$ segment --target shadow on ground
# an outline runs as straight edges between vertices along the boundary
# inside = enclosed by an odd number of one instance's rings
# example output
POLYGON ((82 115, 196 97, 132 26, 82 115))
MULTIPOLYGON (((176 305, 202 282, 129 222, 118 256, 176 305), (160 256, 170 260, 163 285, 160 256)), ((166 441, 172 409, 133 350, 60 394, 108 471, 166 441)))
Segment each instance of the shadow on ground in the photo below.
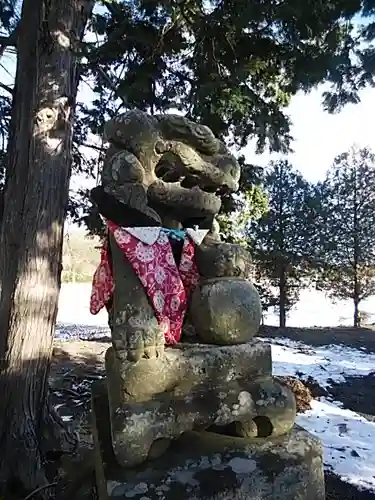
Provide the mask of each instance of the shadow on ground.
POLYGON ((329 473, 325 473, 326 489, 326 500, 375 500, 375 494, 365 490, 361 491, 358 490, 353 486, 347 483, 342 482, 338 477, 329 473))
POLYGON ((281 328, 270 326, 262 326, 259 332, 259 336, 277 338, 288 338, 295 341, 299 341, 314 346, 322 346, 331 344, 336 345, 345 345, 353 348, 365 350, 371 352, 375 352, 375 327, 370 325, 362 328, 339 327, 311 328, 295 328, 291 327, 281 328))
MULTIPOLYGON (((268 326, 263 326, 258 334, 262 337, 275 338, 286 338, 308 344, 314 347, 320 347, 328 345, 343 345, 350 348, 359 349, 368 353, 375 353, 375 328, 370 326, 362 328, 339 327, 335 328, 280 328, 268 326)), ((345 408, 359 413, 366 417, 368 420, 375 421, 375 365, 374 372, 362 377, 356 376, 351 376, 345 377, 345 382, 332 382, 329 391, 329 395, 338 401, 342 402, 345 408)), ((311 379, 306 381, 314 397, 328 396, 327 392, 321 388, 311 379)))
POLYGON ((99 339, 97 340, 85 340, 59 341, 55 342, 51 367, 50 376, 51 399, 53 404, 65 422, 80 427, 90 411, 91 386, 92 382, 102 379, 104 376, 104 359, 105 353, 110 344, 109 339, 99 339))
MULTIPOLYGON (((93 461, 91 429, 89 416, 90 412, 90 389, 93 382, 104 377, 104 354, 110 343, 109 339, 104 337, 86 340, 59 341, 55 343, 53 360, 50 379, 51 395, 54 404, 63 419, 75 428, 79 433, 81 441, 81 448, 78 455, 72 458, 67 457, 63 463, 64 487, 64 495, 56 500, 95 500, 93 468, 93 461)), ((367 491, 359 491, 354 487, 342 481, 334 475, 326 472, 326 500, 375 500, 375 494, 367 491)), ((267 331, 262 335, 276 337, 288 337, 292 339, 312 343, 309 338, 302 338, 301 329, 295 329, 295 337, 291 336, 288 328, 288 334, 267 331)), ((351 391, 358 394, 358 388, 355 384, 361 384, 361 378, 352 385, 351 391)), ((344 343, 342 337, 337 336, 338 344, 344 343)), ((375 388, 375 378, 371 386, 372 395, 375 388)), ((317 345, 326 345, 321 337, 317 345)), ((360 411, 357 407, 352 406, 351 410, 360 411)), ((348 337, 354 333, 344 332, 348 337)), ((342 392, 343 388, 337 387, 337 391, 342 392)), ((312 330, 308 335, 314 335, 312 330)), ((375 352, 375 337, 373 343, 375 352)), ((367 400, 364 394, 363 401, 367 400)), ((375 331, 370 333, 375 336, 375 331)), ((346 384, 336 384, 345 386, 346 384)))
POLYGON ((363 415, 369 420, 375 421, 375 373, 373 373, 363 377, 346 377, 345 383, 332 383, 329 391, 333 398, 342 402, 346 408, 363 415))

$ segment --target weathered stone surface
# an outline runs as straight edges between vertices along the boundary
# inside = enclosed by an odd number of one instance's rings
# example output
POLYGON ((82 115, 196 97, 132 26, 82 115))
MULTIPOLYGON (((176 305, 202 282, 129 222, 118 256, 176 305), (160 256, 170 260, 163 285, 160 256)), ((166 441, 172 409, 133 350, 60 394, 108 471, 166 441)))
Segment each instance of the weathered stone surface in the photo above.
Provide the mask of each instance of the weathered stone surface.
MULTIPOLYGON (((209 229, 214 217, 220 210, 222 193, 234 192, 239 188, 240 165, 224 144, 216 138, 208 127, 191 121, 183 117, 171 114, 152 116, 140 110, 134 109, 111 119, 105 126, 105 138, 109 143, 102 171, 101 185, 92 190, 91 196, 102 216, 121 226, 163 226, 176 228, 197 226, 209 229)), ((121 359, 136 362, 141 359, 155 359, 163 355, 165 340, 145 291, 131 266, 110 236, 109 241, 112 268, 115 284, 113 296, 108 306, 113 345, 121 359)), ((246 262, 243 249, 231 249, 229 244, 223 250, 225 254, 218 268, 221 276, 224 261, 231 259, 225 266, 225 276, 231 273, 245 272, 243 266, 246 262)), ((214 229, 207 241, 215 242, 215 233, 214 229)), ((215 258, 216 267, 221 259, 215 258)))
POLYGON ((146 461, 151 455, 156 456, 165 451, 167 441, 178 438, 182 433, 195 429, 206 429, 212 425, 225 426, 233 422, 237 423, 241 435, 250 435, 256 437, 274 437, 289 431, 294 423, 296 415, 296 407, 293 393, 287 388, 271 378, 251 380, 233 380, 219 384, 215 381, 206 380, 203 384, 196 386, 190 393, 182 393, 178 390, 163 393, 146 402, 124 404, 116 408, 110 406, 113 449, 118 462, 125 467, 133 467, 146 461), (163 439, 162 447, 158 442, 163 439), (256 424, 254 429, 252 423, 256 424))
POLYGON ((224 187, 230 191, 237 191, 240 174, 240 166, 235 158, 224 145, 216 138, 208 127, 192 122, 182 116, 170 115, 151 116, 139 110, 133 110, 117 116, 105 124, 105 137, 111 144, 105 159, 102 175, 102 181, 105 191, 127 206, 141 210, 155 220, 160 221, 158 214, 151 208, 171 208, 177 214, 176 221, 189 216, 199 217, 204 214, 216 214, 220 210, 221 202, 220 197, 215 195, 215 190, 224 187))
MULTIPOLYGON (((194 343, 165 348, 165 335, 140 279, 112 236, 106 240, 115 289, 106 299, 113 344, 106 357, 107 383, 93 388, 94 435, 97 455, 97 481, 100 500, 130 498, 141 500, 195 500, 251 499, 258 500, 322 500, 324 496, 320 450, 316 442, 298 428, 290 433, 296 414, 295 398, 291 390, 271 377, 271 354, 269 345, 248 343, 257 332, 261 321, 261 307, 258 292, 246 279, 251 273, 251 255, 239 246, 222 243, 213 221, 220 209, 222 193, 235 192, 239 187, 240 167, 236 159, 208 127, 190 121, 183 117, 170 115, 150 116, 137 109, 111 119, 104 129, 109 145, 102 173, 102 184, 92 191, 92 198, 103 217, 122 227, 162 226, 175 229, 198 227, 209 231, 201 245, 196 248, 195 256, 200 282, 189 302, 189 308, 184 323, 184 337, 194 343)), ((181 261, 182 241, 170 240, 176 265, 181 261)))
POLYGON ((256 440, 230 437, 204 432, 190 432, 185 434, 160 458, 133 469, 124 469, 118 466, 111 445, 111 439, 109 431, 109 412, 104 387, 97 386, 93 392, 93 401, 96 456, 96 477, 100 500, 130 499, 135 500, 325 500, 322 454, 321 444, 305 431, 296 426, 291 433, 278 438, 256 440))
POLYGON ((164 334, 156 319, 154 310, 147 296, 143 286, 132 266, 118 246, 113 236, 109 235, 109 241, 111 252, 113 273, 115 285, 111 313, 111 330, 113 346, 119 359, 136 362, 143 357, 155 359, 163 355, 165 342, 164 334))
POLYGON ((149 359, 142 359, 135 363, 120 360, 113 347, 107 350, 106 357, 106 368, 109 393, 112 407, 116 407, 127 401, 146 401, 157 394, 173 391, 174 394, 188 394, 198 386, 203 384, 220 386, 231 380, 240 379, 250 380, 259 377, 271 375, 272 369, 271 348, 268 344, 254 342, 241 345, 231 346, 213 346, 201 344, 179 344, 173 347, 166 348, 164 357, 149 359))
POLYGON ((198 336, 203 342, 221 345, 239 344, 249 342, 258 331, 260 325, 262 312, 259 294, 254 285, 245 279, 237 278, 215 278, 213 279, 204 279, 193 293, 191 302, 190 317, 198 336))
POLYGON ((217 423, 210 430, 224 434, 240 437, 259 438, 276 437, 288 433, 294 424, 297 410, 295 396, 291 388, 279 380, 272 377, 265 377, 254 380, 251 389, 251 395, 256 404, 255 406, 257 414, 250 422, 243 419, 234 420, 231 424, 224 426, 217 423), (280 394, 284 395, 281 398, 280 394))
POLYGON ((196 248, 196 261, 202 276, 206 278, 227 277, 247 278, 251 275, 252 267, 252 261, 250 253, 243 247, 239 245, 212 241, 210 245, 205 243, 196 248))

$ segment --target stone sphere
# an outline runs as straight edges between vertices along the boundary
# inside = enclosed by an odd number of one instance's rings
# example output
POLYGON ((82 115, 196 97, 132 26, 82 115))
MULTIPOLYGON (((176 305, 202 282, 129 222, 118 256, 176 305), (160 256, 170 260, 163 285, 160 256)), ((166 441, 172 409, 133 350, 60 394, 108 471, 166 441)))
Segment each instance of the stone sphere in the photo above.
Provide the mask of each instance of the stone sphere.
POLYGON ((258 331, 261 322, 262 308, 259 293, 251 282, 240 278, 214 278, 203 280, 194 291, 192 296, 190 317, 198 336, 203 343, 222 345, 231 345, 249 342, 258 331))

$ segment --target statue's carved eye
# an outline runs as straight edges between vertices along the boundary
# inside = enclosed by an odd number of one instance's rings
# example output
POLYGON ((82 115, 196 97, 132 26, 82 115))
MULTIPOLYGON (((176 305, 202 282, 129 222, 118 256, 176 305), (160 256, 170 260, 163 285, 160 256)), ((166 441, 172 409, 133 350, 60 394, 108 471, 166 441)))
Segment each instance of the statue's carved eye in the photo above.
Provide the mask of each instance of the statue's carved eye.
POLYGON ((169 148, 168 144, 163 141, 157 141, 155 145, 155 152, 158 154, 162 154, 168 151, 169 149, 169 148))
POLYGON ((196 129, 196 132, 200 134, 205 135, 208 133, 208 128, 206 126, 202 125, 198 125, 196 129))

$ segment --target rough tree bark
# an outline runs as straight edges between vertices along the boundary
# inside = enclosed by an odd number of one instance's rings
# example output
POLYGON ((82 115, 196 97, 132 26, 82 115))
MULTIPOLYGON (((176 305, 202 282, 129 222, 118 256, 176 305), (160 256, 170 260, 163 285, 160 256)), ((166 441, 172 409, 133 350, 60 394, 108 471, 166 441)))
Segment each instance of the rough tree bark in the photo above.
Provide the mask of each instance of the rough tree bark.
POLYGON ((286 328, 286 315, 287 295, 286 284, 287 286, 286 273, 286 266, 283 260, 280 264, 279 285, 279 328, 286 328))
POLYGON ((285 328, 286 324, 286 274, 285 251, 284 216, 284 194, 283 188, 284 172, 283 163, 281 163, 279 169, 279 192, 278 215, 279 228, 278 233, 278 247, 279 255, 278 259, 279 271, 279 328, 285 328))
POLYGON ((361 327, 361 321, 359 309, 359 302, 358 297, 355 297, 354 300, 354 307, 353 324, 354 328, 358 328, 361 327))
POLYGON ((88 0, 24 0, 17 37, 18 56, 13 108, 12 127, 9 143, 9 158, 1 235, 0 272, 1 291, 0 314, 0 450, 0 478, 3 489, 8 489, 10 482, 27 492, 48 483, 42 462, 49 450, 71 451, 76 443, 57 416, 48 406, 47 383, 60 286, 63 231, 71 169, 71 126, 78 83, 76 50, 95 2, 88 0))
POLYGON ((360 315, 359 311, 360 295, 360 285, 358 273, 359 269, 359 252, 360 248, 359 237, 359 230, 360 232, 358 212, 359 210, 358 189, 357 170, 356 168, 354 171, 354 183, 353 196, 354 200, 353 215, 353 241, 354 245, 353 266, 354 277, 353 290, 353 299, 354 307, 353 324, 355 328, 360 327, 360 315))

